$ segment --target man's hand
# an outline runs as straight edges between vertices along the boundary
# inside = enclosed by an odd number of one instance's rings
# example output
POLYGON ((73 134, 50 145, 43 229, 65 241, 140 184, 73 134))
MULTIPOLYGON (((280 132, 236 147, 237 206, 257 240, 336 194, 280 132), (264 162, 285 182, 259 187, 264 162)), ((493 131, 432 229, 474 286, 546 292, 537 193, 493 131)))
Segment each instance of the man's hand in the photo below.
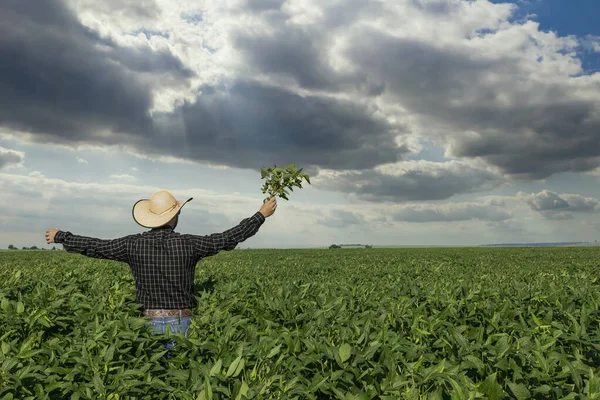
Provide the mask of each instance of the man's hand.
POLYGON ((54 229, 47 229, 46 232, 46 240, 48 244, 53 243, 54 243, 54 239, 57 232, 61 230, 58 228, 54 229))
POLYGON ((263 204, 259 211, 262 215, 266 218, 272 215, 275 211, 277 206, 277 202, 275 197, 273 195, 268 201, 263 204))

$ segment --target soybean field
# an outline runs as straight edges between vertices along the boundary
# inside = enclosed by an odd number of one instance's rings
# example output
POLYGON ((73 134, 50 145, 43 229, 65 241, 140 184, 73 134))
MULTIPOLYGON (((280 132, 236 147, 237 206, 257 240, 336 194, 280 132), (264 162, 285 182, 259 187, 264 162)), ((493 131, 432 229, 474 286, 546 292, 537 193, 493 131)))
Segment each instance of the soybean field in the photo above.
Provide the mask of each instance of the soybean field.
POLYGON ((92 259, 62 251, 0 251, 0 399, 365 399, 600 399, 600 248, 499 248, 235 250, 204 259, 197 265, 195 289, 198 301, 189 338, 176 334, 177 346, 172 359, 165 359, 163 345, 146 328, 135 301, 133 277, 126 263, 92 259))

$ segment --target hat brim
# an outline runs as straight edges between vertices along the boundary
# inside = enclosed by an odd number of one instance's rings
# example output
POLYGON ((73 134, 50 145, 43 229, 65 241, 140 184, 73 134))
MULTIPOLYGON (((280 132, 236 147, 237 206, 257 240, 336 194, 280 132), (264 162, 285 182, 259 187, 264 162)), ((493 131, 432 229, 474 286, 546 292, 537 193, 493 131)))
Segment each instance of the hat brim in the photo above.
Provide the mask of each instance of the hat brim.
POLYGON ((143 199, 136 202, 132 209, 132 216, 137 223, 143 227, 150 228, 154 228, 162 226, 169 222, 181 209, 185 204, 194 198, 190 198, 183 202, 177 202, 177 206, 172 210, 164 214, 158 215, 151 212, 149 207, 150 203, 150 199, 143 199))

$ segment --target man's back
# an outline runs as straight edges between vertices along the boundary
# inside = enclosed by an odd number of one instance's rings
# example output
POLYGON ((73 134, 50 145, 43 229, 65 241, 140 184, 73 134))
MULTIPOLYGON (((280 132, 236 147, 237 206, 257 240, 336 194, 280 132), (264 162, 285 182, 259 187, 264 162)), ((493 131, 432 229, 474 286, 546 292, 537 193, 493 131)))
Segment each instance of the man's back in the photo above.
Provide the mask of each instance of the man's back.
POLYGON ((142 304, 145 309, 176 309, 193 308, 195 304, 195 299, 193 295, 193 286, 196 264, 201 258, 195 250, 195 241, 191 235, 182 235, 169 228, 153 229, 154 230, 138 235, 132 236, 128 243, 129 263, 136 282, 136 297, 138 302, 142 304))

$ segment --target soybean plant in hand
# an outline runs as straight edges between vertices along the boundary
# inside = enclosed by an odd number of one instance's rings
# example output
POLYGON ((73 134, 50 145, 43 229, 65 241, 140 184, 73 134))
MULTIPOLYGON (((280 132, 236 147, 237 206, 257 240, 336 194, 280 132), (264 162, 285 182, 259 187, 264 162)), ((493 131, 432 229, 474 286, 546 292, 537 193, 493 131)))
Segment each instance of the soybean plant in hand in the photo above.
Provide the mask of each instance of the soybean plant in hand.
POLYGON ((310 185, 310 179, 308 175, 301 173, 303 168, 298 169, 296 165, 290 163, 287 167, 283 168, 275 165, 271 168, 262 167, 261 172, 261 179, 266 179, 266 180, 262 188, 262 193, 267 193, 270 195, 264 201, 268 200, 272 196, 278 196, 286 200, 289 200, 288 195, 290 194, 287 190, 293 191, 294 186, 302 188, 302 180, 304 179, 310 185))

